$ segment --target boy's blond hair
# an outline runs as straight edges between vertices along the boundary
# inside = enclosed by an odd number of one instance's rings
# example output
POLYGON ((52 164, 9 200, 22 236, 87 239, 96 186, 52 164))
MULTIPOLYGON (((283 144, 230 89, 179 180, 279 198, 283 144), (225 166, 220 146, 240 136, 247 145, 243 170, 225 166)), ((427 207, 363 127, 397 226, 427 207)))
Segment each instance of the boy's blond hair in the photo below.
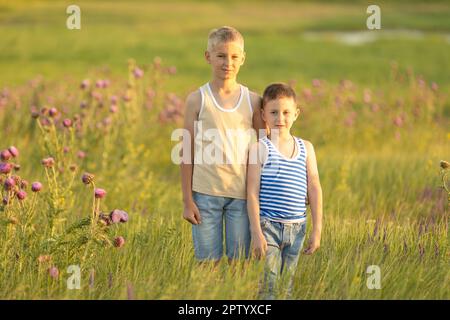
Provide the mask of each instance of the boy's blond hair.
POLYGON ((223 26, 216 29, 211 30, 208 36, 207 51, 212 51, 215 45, 219 43, 223 43, 233 41, 240 42, 244 52, 244 40, 242 34, 236 29, 232 27, 228 26, 223 26))

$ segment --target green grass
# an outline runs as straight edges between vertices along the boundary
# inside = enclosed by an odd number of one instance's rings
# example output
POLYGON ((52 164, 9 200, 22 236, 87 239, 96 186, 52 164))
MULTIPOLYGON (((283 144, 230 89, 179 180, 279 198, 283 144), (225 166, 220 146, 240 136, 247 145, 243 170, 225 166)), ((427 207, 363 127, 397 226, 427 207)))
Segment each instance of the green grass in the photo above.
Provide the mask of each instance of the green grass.
POLYGON ((0 19, 2 42, 0 46, 0 86, 21 84, 39 73, 49 78, 70 74, 79 79, 101 65, 107 67, 114 75, 124 75, 124 62, 131 57, 143 64, 150 63, 155 56, 161 56, 169 65, 176 65, 179 71, 177 79, 170 86, 179 93, 184 93, 206 81, 210 73, 203 57, 206 36, 210 29, 219 25, 233 25, 241 30, 246 39, 247 65, 242 69, 241 80, 256 90, 262 90, 267 83, 279 79, 325 77, 336 81, 346 76, 366 84, 383 83, 390 61, 396 61, 404 67, 411 67, 426 78, 441 83, 446 82, 449 71, 448 58, 448 40, 438 34, 448 34, 450 27, 450 7, 442 3, 425 5, 400 3, 381 4, 383 29, 403 29, 422 30, 427 32, 423 39, 408 40, 396 39, 379 41, 371 44, 353 47, 324 39, 317 41, 308 41, 301 35, 305 31, 337 31, 341 30, 366 31, 365 20, 367 16, 364 4, 341 4, 290 2, 258 2, 222 4, 214 2, 113 2, 78 2, 81 9, 81 30, 68 30, 65 26, 67 1, 50 2, 36 1, 29 5, 8 4, 0 12, 0 19))
MULTIPOLYGON (((324 197, 324 227, 320 251, 311 256, 301 256, 295 278, 294 299, 449 299, 450 263, 448 217, 448 196, 440 187, 439 160, 450 160, 449 138, 450 108, 448 97, 449 82, 448 43, 443 36, 450 28, 450 7, 442 1, 427 5, 400 1, 381 5, 383 25, 390 28, 425 30, 425 36, 420 39, 385 39, 359 46, 349 46, 324 37, 311 41, 302 36, 303 31, 365 30, 365 3, 249 2, 234 1, 227 5, 209 2, 130 2, 82 1, 82 31, 65 30, 65 1, 8 2, 0 6, 0 87, 10 87, 6 106, 0 106, 0 151, 13 144, 21 150, 19 175, 30 181, 41 180, 45 188, 38 199, 36 212, 26 233, 21 228, 28 217, 16 202, 10 213, 20 219, 17 225, 5 219, 5 208, 0 204, 0 296, 5 299, 153 299, 255 299, 263 265, 257 261, 229 266, 225 258, 217 268, 198 265, 194 258, 190 225, 183 220, 179 168, 171 162, 171 151, 176 142, 170 140, 171 133, 180 123, 160 123, 158 114, 165 106, 164 94, 173 92, 182 97, 208 80, 210 72, 202 57, 208 30, 222 24, 234 25, 243 32, 246 40, 247 59, 238 79, 260 93, 269 82, 294 80, 302 112, 293 129, 295 134, 312 142, 316 151, 324 197), (90 99, 78 88, 81 79, 111 78, 111 87, 103 90, 104 108, 91 101, 84 117, 83 133, 71 145, 72 151, 85 150, 88 158, 82 160, 56 151, 56 137, 41 132, 29 114, 29 106, 55 106, 63 112, 63 118, 80 114, 79 103, 90 99), (95 184, 108 192, 101 209, 106 212, 120 207, 131 215, 128 223, 110 228, 109 237, 124 236, 126 243, 123 248, 97 246, 93 240, 87 248, 80 239, 67 236, 67 226, 91 214, 92 194, 79 180, 84 171, 95 173, 95 184), (131 56, 146 70, 146 76, 138 85, 138 104, 122 102, 110 128, 96 127, 107 115, 111 94, 121 96, 126 92, 127 62, 131 56), (65 170, 58 175, 58 188, 51 189, 39 160, 53 154, 65 170), (164 66, 177 65, 177 74, 155 84, 151 64, 155 56, 163 57, 164 66), (67 290, 67 267, 73 264, 81 265, 81 290, 67 290), (378 265, 381 270, 381 290, 369 290, 366 285, 369 265, 378 265), (37 263, 37 256, 50 253, 61 274, 58 280, 51 279, 45 269, 51 265, 37 263), (142 109, 143 97, 139 94, 151 85, 158 92, 152 110, 142 109), (53 235, 48 214, 56 214, 58 208, 64 209, 53 235), (52 241, 58 236, 71 241, 51 253, 52 241), (75 183, 69 188, 69 164, 77 164, 75 183), (34 88, 27 82, 38 74, 45 76, 34 88), (321 88, 313 88, 311 82, 315 77, 325 81, 321 88), (355 86, 344 90, 339 82, 348 78, 355 86), (363 102, 363 90, 371 90, 372 102, 363 102), (396 127, 392 120, 404 115, 404 125, 396 127), (353 111, 356 115, 355 122, 348 126, 344 124, 353 111), (62 203, 54 193, 69 190, 62 203), (440 86, 436 92, 429 87, 434 80, 440 86), (391 67, 392 61, 398 62, 398 72, 391 67), (310 89, 313 97, 308 99, 304 89, 310 89), (93 284, 88 280, 93 269, 93 284), (421 76, 427 82, 420 87, 421 76)), ((60 144, 63 130, 57 130, 60 144)), ((85 229, 80 236, 91 236, 85 229)))

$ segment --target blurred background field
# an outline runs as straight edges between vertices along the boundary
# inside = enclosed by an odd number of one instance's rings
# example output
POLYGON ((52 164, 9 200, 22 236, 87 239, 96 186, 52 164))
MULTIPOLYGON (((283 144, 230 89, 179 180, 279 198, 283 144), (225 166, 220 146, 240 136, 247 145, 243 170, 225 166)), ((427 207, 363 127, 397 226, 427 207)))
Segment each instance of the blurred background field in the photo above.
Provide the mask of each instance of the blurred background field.
POLYGON ((45 184, 34 217, 29 219, 30 231, 23 227, 27 212, 17 200, 12 211, 2 210, 1 241, 0 297, 5 298, 25 298, 252 299, 256 296, 261 265, 257 263, 229 268, 225 260, 215 272, 205 271, 194 262, 190 226, 183 220, 178 167, 171 162, 172 130, 181 127, 185 95, 209 80, 210 71, 203 57, 208 30, 221 25, 233 25, 244 34, 247 58, 238 80, 259 94, 271 82, 282 81, 291 83, 298 92, 301 115, 294 129, 295 134, 312 142, 316 149, 324 197, 324 229, 321 251, 310 257, 302 257, 296 277, 295 299, 448 299, 450 278, 448 240, 448 193, 442 189, 439 160, 450 160, 450 103, 448 97, 450 85, 450 5, 444 1, 430 2, 391 1, 380 3, 382 31, 370 31, 366 29, 367 2, 173 1, 78 1, 81 11, 81 30, 67 30, 66 25, 68 1, 0 1, 0 151, 14 144, 20 151, 20 175, 30 181, 39 180, 45 184), (109 228, 108 237, 124 236, 126 243, 121 249, 97 243, 86 228, 69 237, 69 226, 91 215, 92 195, 81 183, 81 174, 86 171, 95 174, 96 185, 108 191, 102 210, 125 209, 131 218, 126 224, 109 228), (68 290, 66 267, 71 264, 80 264, 82 268, 82 290, 68 290), (366 267, 379 264, 382 274, 382 290, 369 290, 366 286, 366 267), (55 157, 59 184, 50 186, 40 161, 49 156, 55 157), (76 139, 72 143, 62 121, 72 119, 76 139), (46 273, 49 266, 56 266, 60 273, 56 280, 46 273), (51 262, 36 262, 41 255, 52 255, 51 262), (57 118, 47 116, 50 107, 58 108, 57 118), (89 85, 80 90, 80 83, 89 78, 89 85), (72 150, 63 153, 63 139, 72 150), (38 120, 31 118, 31 111, 40 113, 38 120), (145 72, 141 79, 134 68, 145 72), (76 163, 76 171, 67 170, 76 163))

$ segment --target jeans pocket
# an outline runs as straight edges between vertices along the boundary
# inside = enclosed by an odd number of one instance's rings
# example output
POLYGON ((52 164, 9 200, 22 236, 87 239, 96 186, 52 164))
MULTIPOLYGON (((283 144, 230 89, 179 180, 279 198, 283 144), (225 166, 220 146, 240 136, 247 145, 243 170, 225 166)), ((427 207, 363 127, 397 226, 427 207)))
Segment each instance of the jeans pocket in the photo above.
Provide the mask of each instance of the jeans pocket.
POLYGON ((264 218, 265 219, 260 219, 260 225, 262 229, 264 229, 268 228, 268 227, 270 223, 270 221, 269 220, 264 218))

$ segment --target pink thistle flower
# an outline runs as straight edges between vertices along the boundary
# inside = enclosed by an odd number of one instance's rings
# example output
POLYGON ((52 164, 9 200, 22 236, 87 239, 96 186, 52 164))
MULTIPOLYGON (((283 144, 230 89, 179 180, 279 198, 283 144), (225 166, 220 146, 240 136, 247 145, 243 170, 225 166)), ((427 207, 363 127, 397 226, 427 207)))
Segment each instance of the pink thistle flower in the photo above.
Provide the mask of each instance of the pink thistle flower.
POLYGON ((144 73, 145 72, 141 69, 137 67, 133 70, 134 77, 138 79, 143 77, 144 73))
POLYGON ((404 121, 402 117, 400 116, 398 116, 394 118, 393 122, 395 126, 400 127, 403 125, 404 121))
POLYGON ((95 191, 95 198, 100 199, 104 198, 105 197, 107 192, 103 189, 99 188, 96 188, 95 191))
POLYGON ((87 185, 93 182, 95 176, 92 174, 85 172, 82 176, 82 182, 87 185))
POLYGON ((82 81, 80 87, 82 89, 86 89, 88 88, 90 84, 90 80, 88 79, 86 79, 82 81))
POLYGON ((103 88, 104 84, 103 85, 103 80, 97 80, 96 83, 96 87, 99 88, 103 88))
POLYGON ((116 105, 118 101, 118 97, 116 95, 112 95, 110 99, 111 99, 111 104, 115 105, 115 103, 116 105))
POLYGON ((5 190, 12 190, 12 189, 16 184, 15 180, 13 178, 9 177, 5 179, 4 186, 5 190))
POLYGON ((49 157, 47 158, 46 158, 41 161, 42 165, 43 165, 48 168, 53 167, 54 163, 55 163, 54 158, 50 157, 49 157))
POLYGON ((0 163, 0 173, 3 174, 8 174, 10 173, 12 169, 12 165, 9 163, 0 163))
POLYGON ((118 223, 120 222, 122 218, 122 214, 121 210, 116 209, 111 212, 109 217, 113 224, 114 223, 118 223))
POLYGON ((128 102, 130 102, 132 100, 131 96, 130 96, 126 94, 122 97, 123 101, 128 102))
POLYGON ((27 194, 24 190, 19 190, 16 194, 17 198, 20 200, 24 200, 26 198, 27 194))
POLYGON ((120 222, 124 223, 128 221, 129 217, 127 212, 123 211, 121 211, 122 213, 122 218, 121 216, 120 222))
POLYGON ((9 198, 6 196, 4 196, 2 200, 3 205, 6 205, 4 206, 8 205, 9 201, 9 198))
POLYGON ((57 267, 53 266, 48 269, 49 276, 53 278, 53 279, 57 279, 59 276, 59 271, 57 267))
POLYGON ((66 154, 70 152, 70 147, 66 146, 63 148, 63 152, 66 154))
POLYGON ((124 223, 128 221, 128 213, 122 210, 116 209, 110 213, 110 218, 113 223, 117 223, 121 222, 124 223))
POLYGON ((33 182, 32 185, 31 190, 34 192, 38 192, 42 190, 42 184, 39 182, 33 182))
POLYGON ((110 86, 110 80, 106 79, 103 80, 103 84, 102 88, 106 88, 110 86))
POLYGON ((63 122, 64 127, 68 128, 72 126, 72 120, 70 119, 64 119, 63 122))
POLYGON ((13 157, 15 158, 19 156, 19 150, 14 146, 10 146, 8 149, 8 150, 13 157))
POLYGON ((54 117, 58 114, 58 110, 55 108, 53 107, 49 109, 49 115, 50 117, 54 117))
POLYGON ((313 87, 317 87, 315 88, 321 87, 322 83, 321 84, 321 80, 317 79, 313 79, 312 82, 313 87))
POLYGON ((118 112, 118 108, 117 105, 113 105, 115 104, 111 105, 110 110, 111 113, 116 113, 118 112))
POLYGON ((1 160, 6 161, 10 159, 11 157, 12 159, 12 155, 9 150, 6 149, 6 150, 1 151, 0 156, 1 160))
POLYGON ((86 157, 86 153, 85 152, 80 150, 77 154, 78 158, 80 159, 84 159, 86 157))
POLYGON ((121 236, 114 238, 114 246, 118 248, 122 247, 125 243, 125 239, 121 236))

